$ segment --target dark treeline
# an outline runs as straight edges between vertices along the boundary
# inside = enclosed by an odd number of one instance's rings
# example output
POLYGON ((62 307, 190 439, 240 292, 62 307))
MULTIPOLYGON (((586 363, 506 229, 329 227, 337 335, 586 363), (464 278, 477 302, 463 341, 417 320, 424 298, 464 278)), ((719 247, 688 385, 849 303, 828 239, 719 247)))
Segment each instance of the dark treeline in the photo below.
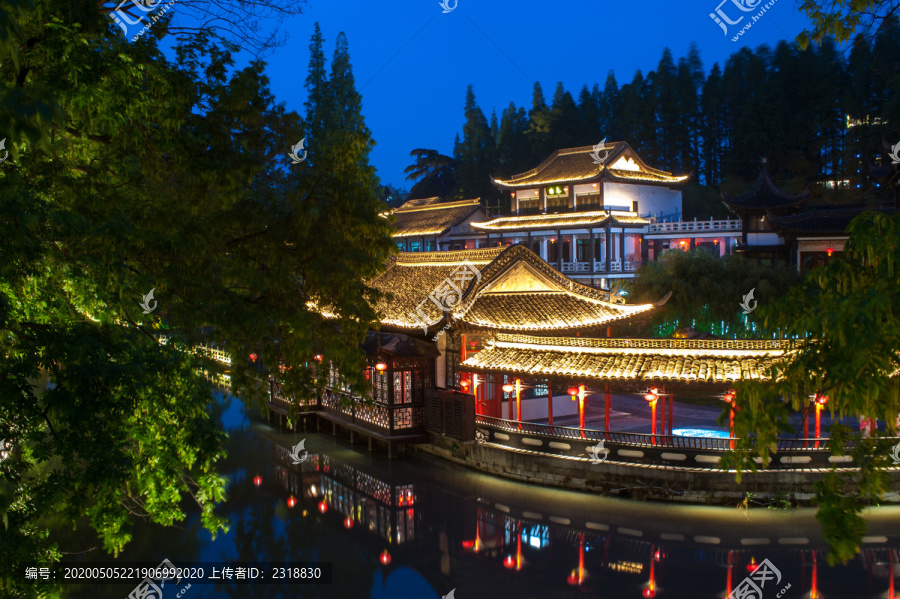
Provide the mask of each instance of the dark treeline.
POLYGON ((720 186, 732 192, 743 192, 759 173, 760 158, 766 156, 778 182, 792 192, 810 184, 815 202, 859 201, 884 194, 873 187, 868 166, 885 159, 883 140, 894 143, 900 138, 900 28, 894 20, 871 41, 861 36, 844 53, 829 39, 802 52, 794 43, 780 42, 774 50, 764 44, 755 50, 744 47, 729 57, 723 70, 717 63, 706 73, 697 46, 676 61, 666 48, 655 70, 645 74, 638 70, 630 82, 620 86, 611 70, 603 84, 585 85, 575 97, 558 82, 549 104, 540 83, 535 83, 530 110, 512 103, 488 120, 477 103, 471 85, 466 94, 463 131, 455 140, 453 158, 425 150, 414 150, 415 164, 407 170, 418 179, 409 196, 481 197, 484 204, 496 207, 501 196, 488 177, 506 177, 535 167, 556 149, 597 144, 602 139, 627 142, 652 166, 680 174, 694 174, 684 194, 686 215, 714 215, 724 210, 718 200, 720 186), (823 184, 828 181, 849 181, 849 188, 833 190, 823 184), (847 127, 858 120, 869 125, 847 127))

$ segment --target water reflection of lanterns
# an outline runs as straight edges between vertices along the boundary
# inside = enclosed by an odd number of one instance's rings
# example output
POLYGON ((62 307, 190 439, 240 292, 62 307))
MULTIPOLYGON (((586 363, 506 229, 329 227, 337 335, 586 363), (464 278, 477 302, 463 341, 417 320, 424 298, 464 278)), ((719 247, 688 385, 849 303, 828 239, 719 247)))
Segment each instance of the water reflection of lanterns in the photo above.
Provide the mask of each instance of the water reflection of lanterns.
POLYGON ((318 510, 323 514, 327 512, 328 511, 328 507, 327 503, 323 500, 318 503, 318 510))
POLYGON ((658 390, 654 388, 644 395, 644 399, 648 402, 651 407, 651 436, 652 434, 651 441, 653 445, 656 445, 656 441, 655 437, 656 433, 656 427, 657 401, 659 397, 658 390))
POLYGON ((568 584, 573 585, 578 585, 579 583, 578 575, 577 570, 573 569, 570 573, 567 579, 568 584))
POLYGON ((476 543, 472 540, 463 540, 461 544, 462 544, 463 549, 470 550, 474 548, 475 544, 476 543))
POLYGON ((253 480, 253 482, 256 487, 260 487, 263 481, 262 482, 262 478, 260 475, 256 475, 253 480))
POLYGON ((642 596, 648 599, 652 599, 656 596, 655 565, 660 557, 660 552, 655 550, 655 547, 651 546, 651 554, 649 579, 642 591, 642 596))
POLYGON ((293 508, 296 506, 297 502, 296 498, 292 495, 287 499, 287 504, 288 508, 293 508))
POLYGON ((579 534, 579 561, 577 569, 573 569, 567 579, 568 584, 573 585, 581 585, 584 581, 584 556, 585 540, 583 534, 579 534))
POLYGON ((504 560, 504 566, 508 569, 512 569, 516 567, 516 562, 515 558, 511 555, 507 555, 505 559, 504 560))
POLYGON ((390 565, 392 557, 386 549, 381 552, 379 559, 381 564, 385 566, 390 565))
POLYGON ((746 568, 748 573, 752 573, 758 566, 758 565, 755 560, 755 557, 751 557, 751 560, 749 564, 747 564, 746 568))
POLYGON ((344 519, 344 526, 346 529, 350 529, 353 527, 354 523, 353 519, 349 517, 348 517, 344 519))

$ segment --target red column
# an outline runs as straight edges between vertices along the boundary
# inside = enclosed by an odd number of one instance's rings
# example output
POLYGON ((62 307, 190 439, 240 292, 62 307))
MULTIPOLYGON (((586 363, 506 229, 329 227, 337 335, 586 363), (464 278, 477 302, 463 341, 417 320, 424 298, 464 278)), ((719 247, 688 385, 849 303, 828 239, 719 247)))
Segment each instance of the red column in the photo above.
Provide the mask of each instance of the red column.
POLYGON ((651 439, 652 444, 656 446, 656 441, 655 436, 657 433, 656 419, 657 413, 657 400, 653 400, 655 401, 650 402, 652 411, 651 419, 652 427, 651 433, 653 436, 651 439))
POLYGON ((547 385, 548 393, 548 407, 549 417, 548 422, 552 427, 553 421, 553 408, 552 404, 553 398, 553 394, 552 387, 549 381, 546 381, 547 385))
POLYGON ((466 335, 462 333, 461 337, 460 356, 460 361, 463 362, 466 360, 466 335))
POLYGON ((522 418, 521 411, 521 403, 520 396, 521 388, 520 379, 517 378, 516 381, 516 389, 515 387, 516 399, 517 420, 519 423, 518 428, 521 429, 521 422, 522 418))
MULTIPOLYGON (((605 431, 609 432, 610 422, 610 414, 611 394, 609 391, 609 386, 607 382, 605 389, 605 402, 604 400, 605 408, 605 431)), ((608 438, 608 434, 606 437, 608 438)))
MULTIPOLYGON (((585 386, 580 384, 579 389, 579 394, 578 398, 579 404, 579 425, 581 429, 585 428, 585 415, 586 401, 585 386)), ((582 437, 586 437, 584 431, 582 429, 581 435, 582 437)))

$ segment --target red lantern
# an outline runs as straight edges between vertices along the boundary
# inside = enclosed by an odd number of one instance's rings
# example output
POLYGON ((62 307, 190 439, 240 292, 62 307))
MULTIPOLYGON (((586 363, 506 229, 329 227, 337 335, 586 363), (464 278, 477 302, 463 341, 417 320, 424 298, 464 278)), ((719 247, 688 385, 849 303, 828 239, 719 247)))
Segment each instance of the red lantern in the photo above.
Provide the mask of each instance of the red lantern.
POLYGON ((652 403, 656 401, 657 401, 658 397, 652 390, 651 391, 646 394, 645 393, 644 399, 648 402, 652 403))
POLYGON ((292 495, 288 498, 287 502, 287 506, 292 509, 296 506, 297 502, 296 498, 292 495))
POLYGON ((733 391, 729 391, 724 395, 723 400, 728 403, 733 403, 733 402, 735 398, 735 394, 733 391))
POLYGON ((263 481, 262 482, 262 478, 260 475, 256 475, 253 480, 254 484, 256 487, 260 487, 263 481))
POLYGON ((460 387, 464 389, 464 390, 468 388, 470 383, 469 382, 468 380, 462 379, 464 380, 460 381, 460 387))
POLYGON ((346 529, 350 529, 353 527, 354 523, 353 519, 349 517, 346 517, 344 521, 344 526, 346 529))
POLYGON ((575 396, 579 394, 579 388, 574 386, 570 387, 567 391, 570 396, 575 396))
POLYGON ((321 362, 323 359, 323 355, 319 354, 316 354, 314 357, 315 360, 319 362, 321 362))
POLYGON ((382 372, 387 369, 387 364, 383 362, 380 362, 376 363, 375 368, 377 371, 382 372))
POLYGON ((578 574, 577 576, 577 571, 573 569, 570 573, 567 579, 568 584, 573 585, 578 585, 579 583, 578 574))
POLYGON ((653 599, 656 595, 656 591, 651 587, 646 587, 642 592, 642 596, 648 599, 653 599))
POLYGON ((827 396, 817 394, 815 398, 815 403, 823 406, 828 403, 829 399, 827 396))
POLYGON ((328 507, 327 503, 323 500, 318 503, 318 508, 320 512, 320 513, 324 514, 328 511, 328 507))
POLYGON ((514 389, 514 385, 507 383, 502 386, 503 391, 507 393, 511 393, 514 389))
POLYGON ((513 556, 508 554, 504 560, 504 565, 507 569, 511 569, 515 568, 516 564, 516 562, 513 556))
POLYGON ((832 249, 834 248, 828 248, 827 247, 826 252, 829 258, 832 254, 834 250, 832 249))
POLYGON ((380 563, 385 566, 389 565, 391 562, 391 557, 388 551, 385 549, 380 555, 380 563))
POLYGON ((469 550, 473 548, 475 544, 474 541, 470 540, 464 540, 463 542, 462 540, 462 545, 463 549, 469 550))
POLYGON ((258 357, 256 353, 251 353, 249 356, 252 362, 253 362, 254 364, 258 357))
POLYGON ((753 558, 752 556, 751 561, 748 565, 747 563, 746 569, 748 573, 752 573, 759 566, 756 562, 754 556, 753 558))

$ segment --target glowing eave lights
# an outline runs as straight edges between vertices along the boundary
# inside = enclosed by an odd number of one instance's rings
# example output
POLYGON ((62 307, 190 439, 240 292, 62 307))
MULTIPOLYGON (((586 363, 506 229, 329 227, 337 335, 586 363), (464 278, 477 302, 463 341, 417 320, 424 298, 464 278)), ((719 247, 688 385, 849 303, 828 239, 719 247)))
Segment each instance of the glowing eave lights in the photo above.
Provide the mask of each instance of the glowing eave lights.
POLYGON ((526 350, 552 351, 562 353, 578 353, 643 355, 666 356, 694 356, 699 358, 768 357, 784 354, 780 351, 746 350, 711 350, 696 348, 645 348, 601 347, 568 346, 543 344, 517 343, 496 341, 493 346, 500 348, 526 350))

